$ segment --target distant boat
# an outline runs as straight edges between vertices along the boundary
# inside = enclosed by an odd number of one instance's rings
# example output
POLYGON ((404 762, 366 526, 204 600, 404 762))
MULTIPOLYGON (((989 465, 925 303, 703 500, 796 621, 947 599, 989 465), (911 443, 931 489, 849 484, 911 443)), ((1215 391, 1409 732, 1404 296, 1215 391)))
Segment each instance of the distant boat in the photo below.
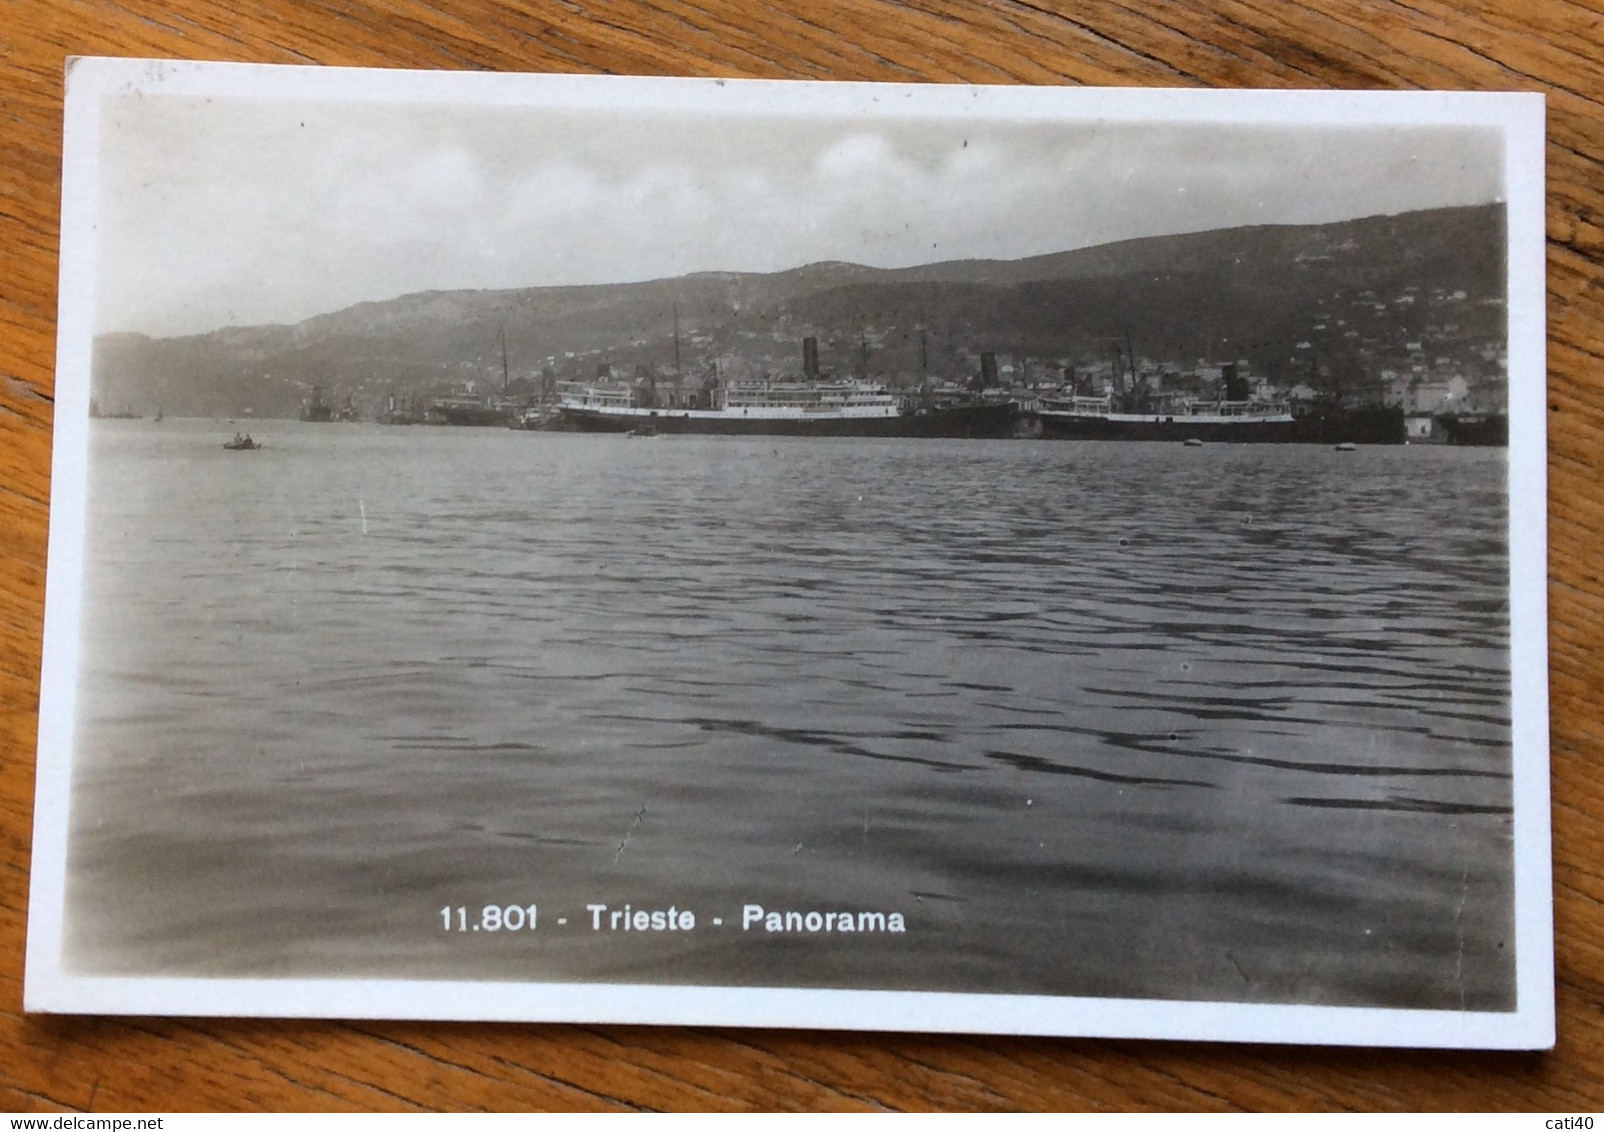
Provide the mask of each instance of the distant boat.
POLYGON ((1358 447, 1356 443, 1352 442, 1343 442, 1335 445, 1335 450, 1345 452, 1356 451, 1358 447))
POLYGON ((262 446, 260 442, 255 442, 249 435, 242 437, 236 435, 235 439, 223 444, 224 450, 237 451, 251 451, 260 449, 262 446))
POLYGON ((1200 447, 1204 445, 1204 441, 1196 437, 1192 437, 1184 440, 1184 446, 1191 447, 1200 447))
POLYGON ((521 414, 508 392, 510 377, 503 327, 499 335, 502 367, 502 384, 500 394, 481 397, 474 382, 464 382, 447 395, 434 397, 428 407, 426 415, 428 423, 475 427, 521 427, 521 414))
POLYGON ((309 401, 302 406, 299 415, 300 420, 311 423, 354 422, 357 414, 354 406, 348 397, 345 406, 337 408, 323 399, 321 392, 317 386, 313 386, 309 401))
POLYGON ((389 393, 384 410, 378 416, 380 423, 395 426, 413 425, 421 422, 424 414, 411 395, 404 395, 399 398, 393 393, 389 393))
POLYGON ((128 404, 120 411, 105 412, 100 409, 97 400, 91 399, 90 404, 89 416, 93 419, 107 419, 130 420, 142 419, 142 415, 134 412, 128 404))

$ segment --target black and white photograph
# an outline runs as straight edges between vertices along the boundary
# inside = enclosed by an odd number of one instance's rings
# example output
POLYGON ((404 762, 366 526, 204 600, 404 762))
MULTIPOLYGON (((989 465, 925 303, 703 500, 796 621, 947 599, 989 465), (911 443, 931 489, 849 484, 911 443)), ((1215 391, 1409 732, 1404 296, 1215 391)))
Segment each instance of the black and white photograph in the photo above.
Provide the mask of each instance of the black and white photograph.
POLYGON ((1553 1030, 1544 600, 1543 103, 1538 95, 1087 90, 421 73, 87 59, 69 71, 55 458, 26 1004, 39 1011, 644 1022, 1493 1047, 1549 1046, 1553 1030))

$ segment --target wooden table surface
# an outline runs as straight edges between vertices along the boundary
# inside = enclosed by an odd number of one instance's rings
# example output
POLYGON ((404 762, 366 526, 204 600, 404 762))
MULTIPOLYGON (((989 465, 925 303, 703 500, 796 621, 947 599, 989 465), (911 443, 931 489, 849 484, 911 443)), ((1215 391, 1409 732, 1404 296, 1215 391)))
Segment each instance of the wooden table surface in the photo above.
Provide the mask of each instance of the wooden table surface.
POLYGON ((1604 733, 1604 660, 1592 637, 1604 627, 1597 558, 1604 541, 1604 486, 1595 459, 1604 436, 1604 5, 1598 0, 1493 0, 1460 8, 1443 0, 1355 3, 1338 0, 1129 0, 1095 5, 1054 0, 825 0, 744 4, 734 0, 510 0, 266 0, 252 5, 208 0, 0 0, 0 716, 0 1108, 45 1111, 372 1109, 1445 1109, 1597 1110, 1604 1107, 1604 801, 1597 760, 1604 733), (567 1026, 78 1019, 20 1013, 49 494, 63 59, 76 53, 395 67, 942 82, 1266 87, 1517 89, 1548 94, 1549 475, 1552 726, 1558 1046, 1548 1054, 1401 1052, 1133 1042, 567 1026))

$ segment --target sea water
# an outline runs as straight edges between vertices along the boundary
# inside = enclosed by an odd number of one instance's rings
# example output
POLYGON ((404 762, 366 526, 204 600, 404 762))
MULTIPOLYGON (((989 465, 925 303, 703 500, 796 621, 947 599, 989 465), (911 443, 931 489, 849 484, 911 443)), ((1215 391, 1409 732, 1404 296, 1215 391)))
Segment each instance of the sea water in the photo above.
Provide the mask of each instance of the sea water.
POLYGON ((1484 1009, 1514 1005, 1506 459, 1503 450, 1006 441, 630 437, 252 421, 260 452, 223 451, 238 422, 95 422, 69 861, 66 966, 80 973, 473 978, 955 990, 1484 1009), (693 913, 693 930, 633 930, 637 911, 693 913), (904 930, 837 931, 837 915, 896 914, 904 930))

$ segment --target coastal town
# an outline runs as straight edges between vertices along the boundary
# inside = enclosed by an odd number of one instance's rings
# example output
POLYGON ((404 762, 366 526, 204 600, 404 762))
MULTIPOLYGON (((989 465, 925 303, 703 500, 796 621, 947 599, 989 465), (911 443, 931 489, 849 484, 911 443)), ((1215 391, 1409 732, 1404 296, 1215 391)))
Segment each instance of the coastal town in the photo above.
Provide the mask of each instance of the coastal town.
POLYGON ((1507 318, 1500 253, 1502 207, 1490 204, 1283 229, 1245 228, 1163 237, 1010 261, 959 261, 888 270, 845 263, 815 263, 777 273, 702 273, 661 280, 506 291, 427 292, 359 305, 289 326, 229 327, 180 339, 106 333, 95 342, 95 387, 101 404, 121 414, 191 416, 550 430, 908 435, 1493 443, 1507 435, 1507 318))
MULTIPOLYGON (((613 356, 636 354, 650 343, 552 354, 515 369, 499 334, 500 355, 466 362, 473 375, 443 387, 375 390, 363 384, 336 404, 312 388, 297 413, 303 421, 502 427, 530 430, 620 431, 674 424, 679 413, 690 431, 741 431, 718 427, 710 414, 788 405, 816 431, 835 394, 901 417, 964 410, 972 415, 935 431, 935 435, 1138 437, 1131 430, 1106 427, 1116 417, 1151 418, 1197 433, 1211 417, 1213 439, 1329 439, 1326 431, 1281 429, 1281 435, 1250 437, 1248 425, 1305 420, 1340 412, 1344 429, 1369 442, 1504 443, 1508 433, 1502 406, 1508 355, 1501 342, 1464 343, 1465 326, 1503 318, 1501 299, 1472 300, 1464 291, 1405 289, 1392 297, 1361 290, 1347 305, 1314 312, 1308 336, 1295 342, 1280 380, 1256 370, 1252 359, 1178 361, 1144 355, 1131 336, 1105 341, 1103 355, 1039 356, 946 345, 934 374, 929 329, 862 326, 855 359, 841 349, 844 337, 782 317, 766 336, 747 329, 681 332, 676 311, 671 364, 618 363, 613 356), (1401 343, 1383 336, 1398 314, 1419 306, 1434 316, 1401 343), (1318 350, 1335 337, 1349 348, 1345 363, 1324 363, 1318 350), (838 368, 821 366, 821 337, 838 368), (1105 427, 1066 428, 1077 419, 1105 427), (707 414, 703 427, 690 427, 697 412, 707 414), (1368 413, 1368 423, 1354 430, 1358 413, 1368 413), (916 339, 916 353, 899 348, 916 339), (977 426, 976 411, 990 412, 977 426)), ((772 412, 763 432, 786 431, 772 412)))

